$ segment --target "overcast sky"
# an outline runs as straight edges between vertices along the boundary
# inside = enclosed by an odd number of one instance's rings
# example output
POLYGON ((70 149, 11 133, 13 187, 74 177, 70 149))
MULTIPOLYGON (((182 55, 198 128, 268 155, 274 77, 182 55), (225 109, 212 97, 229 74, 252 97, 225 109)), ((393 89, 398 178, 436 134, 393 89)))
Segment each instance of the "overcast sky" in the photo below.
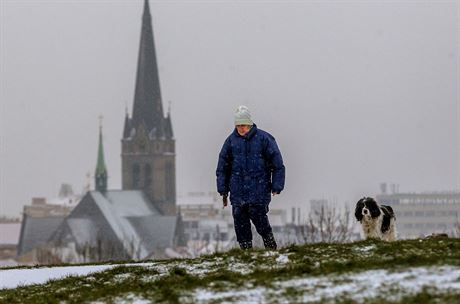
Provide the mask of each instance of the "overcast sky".
MULTIPOLYGON (((340 202, 353 202, 364 195, 377 195, 380 182, 398 183, 401 192, 460 191, 460 5, 458 1, 150 1, 164 109, 171 100, 173 126, 177 142, 177 193, 215 190, 215 171, 218 153, 227 135, 233 130, 233 110, 240 104, 248 105, 258 126, 274 135, 283 154, 287 173, 285 191, 273 201, 272 207, 307 206, 311 198, 335 198, 340 202)), ((95 172, 99 114, 104 116, 104 142, 111 189, 121 189, 121 172, 120 143, 126 106, 132 109, 143 0, 92 0, 80 1, 0 0, 1 17, 0 82, 0 137, 0 214, 18 216, 23 206, 36 196, 55 197, 62 182, 73 184, 75 192, 81 192, 86 182, 86 172, 95 172)))

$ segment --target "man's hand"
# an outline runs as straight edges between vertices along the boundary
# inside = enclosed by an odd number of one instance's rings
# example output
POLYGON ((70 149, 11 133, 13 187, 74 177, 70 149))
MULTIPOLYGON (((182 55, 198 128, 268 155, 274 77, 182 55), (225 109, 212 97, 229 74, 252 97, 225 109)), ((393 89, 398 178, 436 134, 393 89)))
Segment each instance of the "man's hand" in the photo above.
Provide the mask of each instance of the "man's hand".
POLYGON ((228 204, 228 197, 227 195, 223 195, 222 197, 223 203, 223 210, 228 204))
POLYGON ((272 196, 278 195, 280 193, 278 192, 272 192, 272 196))

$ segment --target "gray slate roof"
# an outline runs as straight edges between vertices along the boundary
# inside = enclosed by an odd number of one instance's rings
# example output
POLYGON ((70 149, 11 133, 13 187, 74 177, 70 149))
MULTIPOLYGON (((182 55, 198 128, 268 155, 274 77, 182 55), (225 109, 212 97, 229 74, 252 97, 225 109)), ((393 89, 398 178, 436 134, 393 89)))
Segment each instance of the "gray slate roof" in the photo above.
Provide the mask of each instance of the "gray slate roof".
POLYGON ((18 255, 25 254, 39 245, 45 243, 63 221, 65 217, 61 216, 43 217, 37 218, 24 215, 21 232, 18 249, 18 255))
POLYGON ((175 216, 162 216, 152 215, 154 216, 132 217, 128 217, 128 219, 138 234, 141 238, 141 241, 146 248, 148 252, 152 252, 156 249, 171 247, 173 246, 174 237, 175 237, 177 217, 175 216))
POLYGON ((101 234, 105 236, 114 233, 119 243, 132 258, 142 259, 149 256, 157 249, 165 249, 174 245, 178 220, 178 216, 164 216, 141 190, 109 190, 103 194, 97 191, 91 191, 86 194, 72 212, 65 220, 65 224, 61 225, 54 235, 55 241, 70 236, 66 233, 61 233, 68 227, 71 237, 76 241, 77 245, 96 244, 101 234))
POLYGON ((85 244, 85 243, 93 245, 97 244, 97 239, 98 235, 94 232, 98 230, 97 229, 94 224, 90 219, 82 218, 70 218, 66 220, 72 234, 78 244, 85 244))

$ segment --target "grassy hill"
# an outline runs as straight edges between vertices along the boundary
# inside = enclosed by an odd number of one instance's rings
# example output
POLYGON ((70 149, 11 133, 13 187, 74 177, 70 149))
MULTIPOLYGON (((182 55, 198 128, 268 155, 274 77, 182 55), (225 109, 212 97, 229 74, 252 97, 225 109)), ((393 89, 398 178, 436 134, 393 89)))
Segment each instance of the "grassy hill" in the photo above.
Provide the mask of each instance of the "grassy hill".
POLYGON ((225 302, 256 303, 302 303, 306 302, 335 303, 460 303, 460 239, 446 239, 409 240, 389 243, 372 240, 343 244, 329 244, 325 243, 286 247, 276 251, 255 250, 247 252, 236 250, 192 259, 153 261, 121 264, 109 270, 91 274, 85 277, 68 277, 43 284, 0 290, 0 303, 79 303, 83 302, 106 303, 221 303, 225 302))

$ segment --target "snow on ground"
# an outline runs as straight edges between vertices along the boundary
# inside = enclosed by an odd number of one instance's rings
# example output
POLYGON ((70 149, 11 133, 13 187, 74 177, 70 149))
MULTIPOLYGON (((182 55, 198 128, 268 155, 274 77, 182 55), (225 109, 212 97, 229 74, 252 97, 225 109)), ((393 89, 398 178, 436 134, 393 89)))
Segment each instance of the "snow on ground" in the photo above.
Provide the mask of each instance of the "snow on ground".
POLYGON ((385 293, 387 299, 396 300, 402 295, 413 294, 421 291, 424 286, 432 287, 445 291, 451 289, 460 290, 460 267, 456 267, 444 266, 445 267, 411 268, 398 272, 391 272, 384 270, 375 270, 354 274, 349 274, 338 276, 332 276, 285 281, 279 284, 282 288, 295 287, 305 291, 301 302, 307 302, 318 301, 322 298, 333 298, 347 294, 352 296, 353 300, 363 302, 365 298, 374 298, 385 293))
POLYGON ((0 270, 0 289, 11 288, 15 288, 21 286, 36 284, 42 284, 52 279, 60 279, 69 276, 84 276, 94 272, 103 271, 114 267, 118 265, 93 265, 91 266, 75 266, 44 268, 14 269, 0 270))
POLYGON ((278 256, 276 260, 276 262, 277 262, 281 264, 285 264, 289 262, 289 257, 287 256, 288 255, 282 254, 278 256))
POLYGON ((261 301, 265 297, 268 292, 266 288, 259 287, 257 288, 247 289, 224 291, 225 292, 213 293, 213 292, 201 289, 198 290, 193 297, 197 303, 205 303, 209 301, 222 300, 226 300, 230 303, 259 303, 263 302, 266 303, 266 301, 261 301))
POLYGON ((412 268, 397 272, 392 272, 384 270, 373 270, 360 273, 301 278, 274 283, 275 289, 269 289, 262 287, 237 289, 220 292, 216 292, 209 289, 197 289, 192 297, 199 303, 206 303, 216 301, 224 301, 232 297, 234 302, 248 303, 269 302, 270 299, 280 299, 288 295, 283 295, 287 288, 293 288, 296 294, 300 294, 300 298, 296 298, 296 301, 306 303, 346 296, 358 302, 364 303, 366 298, 374 298, 381 295, 391 300, 398 300, 402 295, 414 294, 421 291, 423 287, 435 288, 441 291, 460 290, 460 267, 442 266, 444 267, 412 268))
MULTIPOLYGON (((60 279, 69 276, 85 276, 95 272, 107 270, 115 267, 124 266, 128 267, 132 266, 147 267, 156 270, 159 274, 145 279, 148 280, 154 280, 170 271, 174 267, 179 267, 185 269, 190 275, 201 276, 205 275, 210 272, 214 271, 219 267, 228 267, 230 271, 246 274, 252 271, 247 265, 233 259, 227 264, 221 257, 212 262, 208 261, 200 263, 188 263, 180 261, 172 263, 155 262, 120 264, 82 266, 51 267, 16 269, 8 269, 0 270, 0 289, 11 288, 35 284, 43 284, 52 279, 60 279)), ((116 280, 122 280, 130 275, 123 274, 116 276, 116 280)))
MULTIPOLYGON (((23 269, 10 269, 0 270, 0 289, 11 288, 35 284, 43 284, 52 279, 60 279, 69 276, 85 276, 92 273, 106 270, 120 266, 137 266, 148 267, 155 270, 160 274, 151 276, 145 278, 146 281, 155 280, 169 272, 174 267, 184 268, 190 275, 199 276, 203 276, 220 268, 225 268, 233 272, 244 274, 248 274, 252 272, 254 265, 240 262, 232 257, 226 261, 222 258, 217 258, 212 261, 206 261, 199 263, 187 263, 186 260, 182 261, 163 263, 165 262, 155 262, 137 263, 83 266, 50 267, 23 269)), ((288 258, 284 255, 279 255, 279 262, 283 264, 287 262, 288 258)), ((124 274, 115 277, 115 279, 120 281, 129 276, 124 274)))
MULTIPOLYGON (((185 296, 199 303, 218 302, 234 302, 249 303, 268 302, 274 299, 289 301, 293 299, 298 302, 312 302, 324 299, 334 299, 340 297, 347 297, 357 302, 365 302, 366 298, 384 297, 391 300, 399 300, 402 296, 419 292, 425 287, 433 288, 441 292, 446 292, 450 290, 460 291, 460 266, 438 266, 434 267, 425 267, 407 268, 395 271, 383 270, 374 270, 337 275, 309 276, 287 280, 273 282, 273 289, 262 286, 255 286, 250 283, 241 288, 231 288, 220 291, 216 291, 211 288, 200 288, 185 296)), ((52 267, 25 269, 10 269, 0 270, 0 289, 9 288, 33 284, 42 284, 51 279, 59 279, 68 276, 83 276, 121 266, 131 266, 146 267, 157 270, 158 274, 146 276, 145 279, 149 281, 155 280, 168 273, 175 267, 184 268, 190 275, 201 276, 219 269, 227 269, 231 271, 246 274, 253 270, 254 265, 242 263, 233 258, 225 259, 219 257, 213 260, 208 260, 197 263, 191 263, 187 260, 170 262, 153 262, 122 264, 81 266, 52 267)), ((147 303, 149 302, 133 294, 127 294, 117 299, 119 303, 147 303)), ((287 254, 270 254, 264 253, 268 256, 277 256, 275 268, 290 262, 287 254)), ((114 276, 114 282, 129 278, 129 273, 114 276)), ((374 249, 369 247, 362 251, 368 251, 374 249)))
POLYGON ((373 243, 372 245, 361 247, 356 247, 355 250, 356 252, 365 253, 371 253, 369 252, 377 248, 373 243))
POLYGON ((34 268, 12 269, 8 269, 0 270, 0 290, 35 284, 43 284, 50 280, 61 279, 70 276, 85 276, 93 273, 107 270, 115 267, 124 266, 128 267, 133 266, 153 267, 157 264, 150 262, 146 263, 115 264, 103 265, 77 266, 53 267, 34 268))

